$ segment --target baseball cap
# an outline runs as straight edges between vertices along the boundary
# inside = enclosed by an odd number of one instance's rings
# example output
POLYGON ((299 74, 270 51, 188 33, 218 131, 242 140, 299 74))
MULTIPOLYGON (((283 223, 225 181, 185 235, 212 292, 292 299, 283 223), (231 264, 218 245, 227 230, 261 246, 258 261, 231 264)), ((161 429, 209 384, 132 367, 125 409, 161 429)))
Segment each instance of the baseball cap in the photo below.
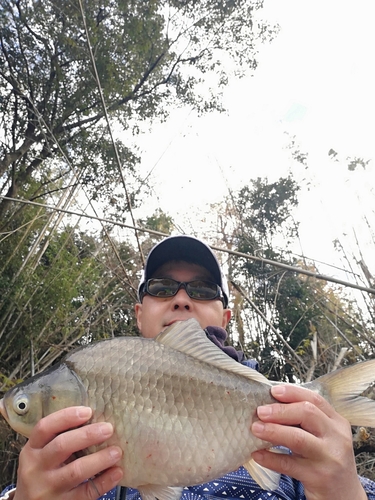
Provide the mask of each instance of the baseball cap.
POLYGON ((184 261, 199 265, 208 270, 214 281, 222 290, 224 297, 224 307, 228 307, 228 302, 229 292, 228 285, 216 256, 207 244, 197 238, 187 235, 179 235, 166 238, 154 246, 148 255, 143 273, 138 289, 138 297, 140 301, 140 292, 146 281, 152 277, 157 270, 164 264, 173 260, 184 261))

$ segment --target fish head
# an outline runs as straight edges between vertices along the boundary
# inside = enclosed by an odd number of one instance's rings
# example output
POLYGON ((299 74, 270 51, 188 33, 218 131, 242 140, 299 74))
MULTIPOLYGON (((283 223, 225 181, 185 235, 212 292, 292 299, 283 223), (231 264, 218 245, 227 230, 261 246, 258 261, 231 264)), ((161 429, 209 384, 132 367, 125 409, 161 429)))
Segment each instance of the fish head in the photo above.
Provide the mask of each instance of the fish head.
POLYGON ((16 386, 5 394, 3 399, 0 402, 0 412, 7 421, 10 426, 17 432, 29 438, 32 429, 35 425, 42 417, 43 408, 42 410, 41 392, 31 391, 24 391, 22 387, 20 388, 16 386))
POLYGON ((29 437, 33 428, 43 417, 66 407, 88 405, 88 399, 86 390, 78 376, 65 364, 61 364, 53 367, 17 385, 5 393, 4 397, 0 402, 0 412, 14 430, 24 436, 29 437))

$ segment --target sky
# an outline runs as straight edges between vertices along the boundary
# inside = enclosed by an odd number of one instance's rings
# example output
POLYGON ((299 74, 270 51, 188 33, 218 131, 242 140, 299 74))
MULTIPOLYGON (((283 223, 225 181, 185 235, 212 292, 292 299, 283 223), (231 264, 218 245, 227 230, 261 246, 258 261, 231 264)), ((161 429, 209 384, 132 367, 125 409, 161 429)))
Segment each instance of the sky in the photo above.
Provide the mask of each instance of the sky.
MULTIPOLYGON (((291 171, 302 187, 297 217, 300 222, 300 252, 319 261, 340 265, 342 257, 334 252, 332 241, 338 237, 347 250, 358 257, 354 234, 360 243, 367 263, 375 275, 374 240, 370 228, 363 222, 363 216, 375 224, 374 166, 375 162, 375 56, 375 31, 373 27, 375 4, 372 0, 266 0, 258 17, 280 25, 280 34, 269 44, 259 46, 258 69, 241 80, 231 81, 224 93, 225 113, 207 115, 199 118, 189 109, 176 110, 165 123, 153 126, 151 132, 142 136, 140 144, 142 155, 142 171, 145 176, 151 172, 151 182, 154 186, 154 199, 148 200, 147 209, 159 207, 173 217, 183 232, 204 231, 210 212, 209 204, 214 203, 258 177, 266 177, 272 182, 291 171), (307 156, 307 169, 293 160, 288 146, 292 138, 307 156), (365 169, 359 166, 353 171, 348 171, 348 161, 358 156, 368 162, 365 169), (327 154, 332 148, 338 155, 333 159, 327 154)), ((335 273, 334 268, 323 268, 321 272, 335 273)))

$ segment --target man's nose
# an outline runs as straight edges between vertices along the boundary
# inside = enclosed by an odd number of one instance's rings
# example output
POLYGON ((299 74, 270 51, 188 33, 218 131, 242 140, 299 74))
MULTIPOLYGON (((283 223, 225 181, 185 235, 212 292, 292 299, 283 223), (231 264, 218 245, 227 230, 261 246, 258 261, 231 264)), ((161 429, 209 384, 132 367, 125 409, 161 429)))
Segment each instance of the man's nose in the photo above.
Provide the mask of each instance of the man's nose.
POLYGON ((176 309, 183 308, 188 310, 191 308, 192 302, 185 289, 185 288, 181 287, 173 298, 172 301, 172 305, 174 309, 176 309))

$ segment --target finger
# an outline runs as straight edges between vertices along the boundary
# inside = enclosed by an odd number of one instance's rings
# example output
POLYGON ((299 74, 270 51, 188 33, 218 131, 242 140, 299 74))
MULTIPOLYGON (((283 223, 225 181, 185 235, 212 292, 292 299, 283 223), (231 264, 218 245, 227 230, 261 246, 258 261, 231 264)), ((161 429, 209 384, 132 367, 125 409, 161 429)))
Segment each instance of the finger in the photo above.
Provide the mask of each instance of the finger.
POLYGON ((328 401, 319 394, 313 391, 300 386, 293 384, 288 385, 277 385, 271 388, 271 392, 274 397, 281 402, 288 403, 308 401, 318 408, 328 416, 333 417, 336 413, 334 409, 328 401))
MULTIPOLYGON (((120 459, 122 455, 122 449, 116 446, 112 446, 103 449, 93 454, 81 457, 60 468, 53 471, 53 481, 56 492, 62 493, 74 489, 89 479, 94 477, 106 470, 114 467, 120 459)), ((103 487, 107 487, 108 482, 114 482, 113 476, 116 476, 118 481, 119 472, 115 473, 119 468, 117 467, 108 474, 93 479, 94 484, 98 491, 103 487)), ((91 489, 86 484, 86 490, 89 491, 91 489)))
POLYGON ((349 453, 342 455, 334 454, 323 459, 312 460, 307 458, 287 455, 279 455, 266 450, 260 450, 252 453, 252 458, 262 466, 301 481, 304 485, 306 498, 343 498, 343 497, 352 499, 363 498, 357 494, 362 491, 358 486, 358 477, 356 472, 355 459, 353 454, 349 461, 347 460, 349 453), (353 488, 356 493, 350 494, 351 488, 353 488), (312 493, 312 497, 308 493, 308 489, 312 493), (323 493, 319 495, 319 490, 323 493))
MULTIPOLYGON (((91 481, 86 482, 82 486, 83 494, 90 500, 95 500, 103 495, 107 492, 116 487, 123 476, 123 470, 119 467, 114 467, 107 470, 91 481)), ((81 493, 77 500, 82 500, 82 496, 81 493)))
POLYGON ((64 462, 73 454, 92 446, 101 444, 112 436, 113 432, 113 428, 112 424, 104 422, 91 424, 65 432, 57 436, 43 448, 45 465, 51 468, 55 468, 64 462))
POLYGON ((284 446, 292 451, 294 455, 297 455, 303 457, 314 457, 317 459, 322 456, 323 451, 319 438, 301 428, 282 425, 271 423, 265 423, 257 421, 253 423, 251 430, 255 436, 263 440, 271 443, 275 446, 284 446))
POLYGON ((306 467, 306 459, 295 456, 276 454, 266 450, 258 450, 251 455, 253 459, 262 466, 293 478, 303 481, 305 477, 306 467))
POLYGON ((88 421, 92 414, 91 408, 87 407, 69 407, 71 408, 66 408, 53 413, 45 417, 38 422, 31 433, 28 443, 33 449, 41 449, 59 434, 65 431, 82 425, 88 421))
POLYGON ((257 416, 264 422, 271 422, 281 424, 287 426, 298 426, 315 436, 324 436, 331 427, 332 425, 332 419, 326 415, 322 410, 309 401, 303 401, 303 402, 284 404, 274 404, 257 407, 257 416))
MULTIPOLYGON (((119 482, 124 474, 120 467, 113 467, 106 471, 101 474, 91 482, 85 484, 87 499, 92 500, 99 498, 96 496, 99 492, 99 497, 100 497, 113 488, 118 485, 119 482), (92 487, 90 491, 90 484, 92 487)), ((81 497, 78 498, 81 500, 81 497)))

